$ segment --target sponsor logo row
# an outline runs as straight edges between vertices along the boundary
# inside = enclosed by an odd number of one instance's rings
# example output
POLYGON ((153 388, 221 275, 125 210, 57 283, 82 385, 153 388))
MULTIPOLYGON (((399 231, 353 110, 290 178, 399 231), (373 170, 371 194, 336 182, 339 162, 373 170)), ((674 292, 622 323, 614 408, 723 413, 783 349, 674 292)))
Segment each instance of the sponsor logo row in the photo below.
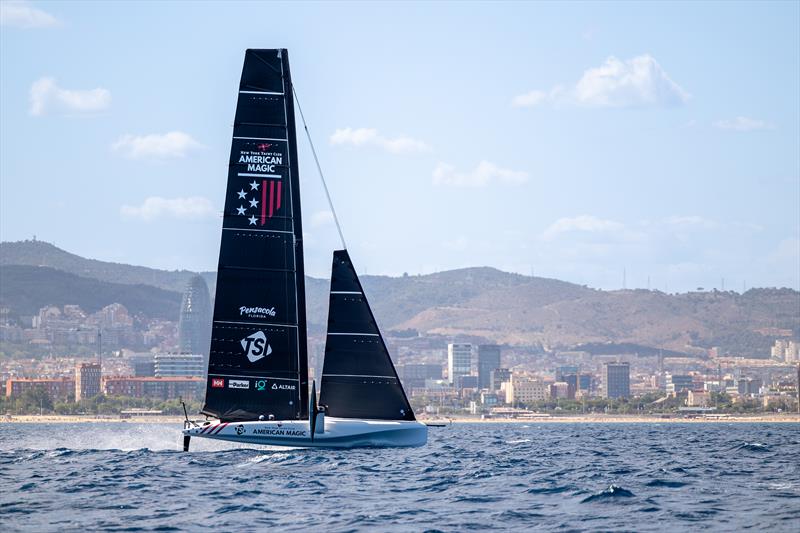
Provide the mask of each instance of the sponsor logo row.
MULTIPOLYGON (((307 432, 303 430, 285 428, 255 428, 250 432, 254 435, 269 436, 305 437, 307 432)), ((234 428, 238 436, 247 433, 246 429, 241 423, 234 428)))
MULTIPOLYGON (((251 389, 251 380, 253 387, 256 391, 279 390, 296 390, 297 385, 293 383, 282 383, 274 382, 270 383, 267 379, 256 379, 252 380, 244 379, 227 379, 227 388, 232 389, 251 389)), ((211 378, 211 388, 226 388, 225 378, 211 378)))

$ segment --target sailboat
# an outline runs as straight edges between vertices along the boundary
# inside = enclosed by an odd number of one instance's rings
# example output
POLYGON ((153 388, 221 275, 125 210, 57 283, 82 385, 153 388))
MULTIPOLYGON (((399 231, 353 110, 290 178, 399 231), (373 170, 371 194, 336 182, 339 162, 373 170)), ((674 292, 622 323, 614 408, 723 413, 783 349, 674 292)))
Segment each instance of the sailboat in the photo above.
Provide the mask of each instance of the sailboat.
POLYGON ((327 332, 319 399, 314 381, 309 386, 302 228, 293 88, 286 49, 248 49, 246 54, 239 88, 227 182, 204 408, 205 421, 186 420, 183 431, 183 449, 188 451, 192 436, 253 444, 304 447, 419 446, 427 442, 427 426, 417 421, 401 384, 346 247, 333 253, 327 332))

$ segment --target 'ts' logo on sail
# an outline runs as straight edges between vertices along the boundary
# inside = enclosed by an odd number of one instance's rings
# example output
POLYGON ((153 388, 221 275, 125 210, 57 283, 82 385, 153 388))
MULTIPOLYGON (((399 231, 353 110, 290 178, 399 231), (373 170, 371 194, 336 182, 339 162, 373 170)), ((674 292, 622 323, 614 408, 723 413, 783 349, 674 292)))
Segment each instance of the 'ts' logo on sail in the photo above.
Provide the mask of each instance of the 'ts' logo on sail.
POLYGON ((266 336, 263 331, 258 331, 241 340, 242 347, 249 361, 253 363, 272 353, 272 348, 267 342, 266 336))

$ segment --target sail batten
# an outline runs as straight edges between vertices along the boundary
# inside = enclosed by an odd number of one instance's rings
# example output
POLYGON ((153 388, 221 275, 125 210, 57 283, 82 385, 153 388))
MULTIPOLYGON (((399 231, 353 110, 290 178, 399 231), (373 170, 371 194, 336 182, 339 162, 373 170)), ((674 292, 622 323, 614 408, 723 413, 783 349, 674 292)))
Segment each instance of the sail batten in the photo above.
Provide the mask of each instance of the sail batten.
POLYGON ((225 202, 205 406, 202 411, 226 421, 257 419, 261 416, 287 420, 307 417, 307 360, 302 231, 293 104, 287 52, 276 50, 247 50, 238 93, 225 202))

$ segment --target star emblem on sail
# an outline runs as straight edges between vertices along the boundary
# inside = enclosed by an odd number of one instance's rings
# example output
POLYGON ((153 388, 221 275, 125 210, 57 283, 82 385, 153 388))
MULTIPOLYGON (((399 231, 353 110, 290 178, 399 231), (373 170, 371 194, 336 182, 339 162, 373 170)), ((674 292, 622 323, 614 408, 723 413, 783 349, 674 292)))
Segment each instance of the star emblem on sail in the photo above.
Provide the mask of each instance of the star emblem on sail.
POLYGON ((239 205, 236 209, 237 216, 243 216, 247 218, 250 225, 264 225, 268 219, 273 217, 281 208, 282 204, 282 181, 279 179, 262 179, 260 183, 254 179, 248 185, 250 190, 246 192, 243 186, 240 191, 235 191, 239 205), (247 213, 249 209, 254 209, 255 213, 247 213), (247 195, 252 194, 252 198, 247 195))

